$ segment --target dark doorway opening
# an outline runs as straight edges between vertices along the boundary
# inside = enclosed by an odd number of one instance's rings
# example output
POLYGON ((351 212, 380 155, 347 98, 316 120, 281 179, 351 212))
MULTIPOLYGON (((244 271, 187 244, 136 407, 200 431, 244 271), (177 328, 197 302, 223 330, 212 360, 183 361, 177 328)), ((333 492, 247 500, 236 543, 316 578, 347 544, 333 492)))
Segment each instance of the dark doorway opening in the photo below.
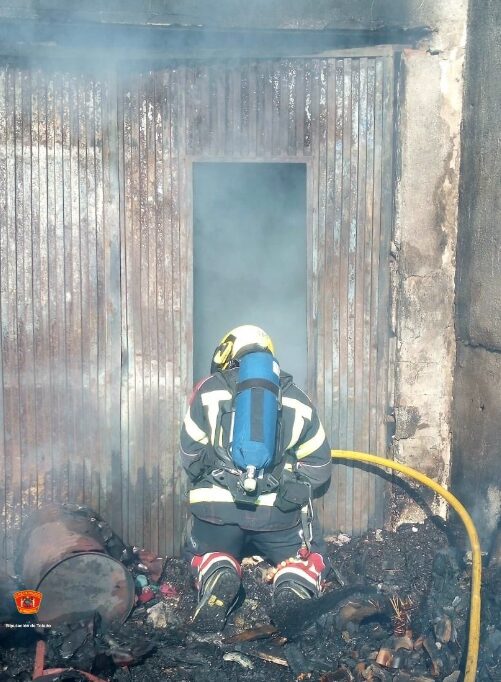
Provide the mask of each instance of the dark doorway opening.
POLYGON ((307 377, 307 253, 306 226, 306 163, 216 163, 200 162, 193 165, 194 285, 194 382, 209 374, 212 353, 223 335, 234 327, 243 324, 255 324, 264 328, 274 340, 277 358, 282 368, 293 374, 296 384, 305 389, 307 377))

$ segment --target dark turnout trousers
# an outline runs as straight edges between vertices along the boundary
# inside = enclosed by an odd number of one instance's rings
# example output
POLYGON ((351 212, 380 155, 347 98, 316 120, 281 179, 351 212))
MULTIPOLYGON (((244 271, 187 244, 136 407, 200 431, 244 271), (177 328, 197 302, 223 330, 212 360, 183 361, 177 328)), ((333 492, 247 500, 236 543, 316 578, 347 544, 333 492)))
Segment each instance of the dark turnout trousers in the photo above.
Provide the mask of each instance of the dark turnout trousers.
MULTIPOLYGON (((194 555, 202 555, 209 552, 223 552, 231 555, 240 561, 245 557, 259 555, 271 563, 276 565, 290 558, 295 557, 303 542, 301 533, 302 529, 301 523, 291 528, 271 531, 257 531, 245 530, 234 524, 219 525, 210 523, 193 516, 191 531, 188 536, 185 547, 186 559, 191 560, 194 555)), ((311 544, 311 551, 319 553, 325 557, 325 545, 318 531, 317 524, 313 521, 313 538, 311 544)))

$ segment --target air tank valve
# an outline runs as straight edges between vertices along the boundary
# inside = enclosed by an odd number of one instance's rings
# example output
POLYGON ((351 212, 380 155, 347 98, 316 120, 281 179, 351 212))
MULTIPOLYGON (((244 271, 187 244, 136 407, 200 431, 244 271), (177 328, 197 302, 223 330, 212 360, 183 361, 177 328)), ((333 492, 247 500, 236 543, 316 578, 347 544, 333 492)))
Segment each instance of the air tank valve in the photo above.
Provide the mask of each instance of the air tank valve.
POLYGON ((256 467, 252 465, 247 465, 246 470, 245 477, 243 481, 243 486, 244 490, 248 493, 255 493, 257 483, 256 478, 256 467))

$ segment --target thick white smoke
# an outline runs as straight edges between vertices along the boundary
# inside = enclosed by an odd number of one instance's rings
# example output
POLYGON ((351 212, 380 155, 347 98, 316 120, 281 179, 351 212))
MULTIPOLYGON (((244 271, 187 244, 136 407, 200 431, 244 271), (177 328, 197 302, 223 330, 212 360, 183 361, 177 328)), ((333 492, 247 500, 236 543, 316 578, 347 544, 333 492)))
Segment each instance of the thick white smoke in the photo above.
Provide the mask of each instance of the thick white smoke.
POLYGON ((293 374, 297 384, 304 388, 306 384, 307 337, 306 310, 307 275, 306 232, 306 168, 305 164, 218 163, 199 163, 194 166, 194 381, 207 375, 213 350, 226 332, 240 324, 256 324, 264 328, 273 339, 281 368, 293 374))

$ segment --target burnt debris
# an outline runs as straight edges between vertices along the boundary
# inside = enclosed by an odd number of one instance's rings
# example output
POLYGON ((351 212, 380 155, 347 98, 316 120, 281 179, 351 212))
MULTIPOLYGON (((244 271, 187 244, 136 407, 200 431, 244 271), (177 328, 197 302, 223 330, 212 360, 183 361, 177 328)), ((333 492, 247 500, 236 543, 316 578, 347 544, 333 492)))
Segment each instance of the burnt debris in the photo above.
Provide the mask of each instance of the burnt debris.
MULTIPOLYGON (((457 682, 460 678, 467 645, 467 623, 470 597, 469 564, 464 552, 451 546, 445 525, 429 519, 425 524, 401 526, 396 532, 372 531, 357 539, 331 537, 328 547, 333 568, 323 596, 298 611, 276 614, 271 607, 271 584, 266 580, 271 567, 257 556, 244 562, 243 579, 247 599, 232 615, 223 633, 207 635, 193 632, 188 623, 197 598, 184 561, 176 559, 160 559, 143 550, 121 546, 115 537, 115 548, 134 585, 134 608, 125 622, 108 622, 97 612, 43 630, 29 631, 31 640, 22 631, 2 631, 0 681, 27 680, 99 679, 120 682, 191 681, 248 681, 344 680, 352 682, 457 682), (34 674, 35 635, 43 646, 43 666, 34 674)), ((501 679, 501 603, 500 595, 501 573, 499 562, 493 558, 486 572, 479 682, 501 679)), ((7 578, 2 584, 4 593, 19 585, 7 578)), ((14 615, 6 610, 1 613, 4 623, 14 615)))

